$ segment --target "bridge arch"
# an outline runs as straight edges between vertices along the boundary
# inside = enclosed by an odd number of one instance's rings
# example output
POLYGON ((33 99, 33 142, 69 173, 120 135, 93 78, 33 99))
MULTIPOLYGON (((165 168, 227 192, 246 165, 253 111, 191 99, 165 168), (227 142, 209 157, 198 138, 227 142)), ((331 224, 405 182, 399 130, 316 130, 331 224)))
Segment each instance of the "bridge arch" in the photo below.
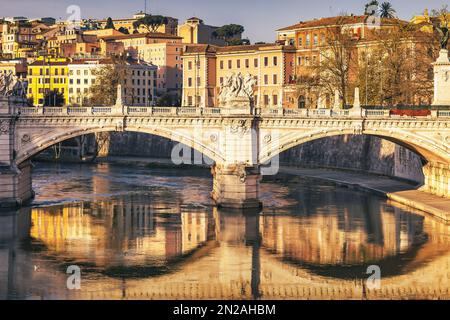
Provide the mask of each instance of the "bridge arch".
POLYGON ((300 131, 296 132, 294 128, 291 133, 285 134, 280 134, 278 138, 274 139, 266 146, 262 147, 259 157, 261 163, 267 163, 273 158, 290 149, 296 147, 305 143, 324 138, 338 136, 359 134, 373 136, 387 140, 409 149, 417 154, 426 162, 450 164, 450 147, 448 143, 439 140, 414 133, 399 130, 391 131, 379 129, 365 130, 356 133, 353 128, 347 129, 337 129, 332 128, 312 131, 300 131))
POLYGON ((87 134, 107 132, 129 132, 144 133, 161 137, 183 144, 203 154, 215 162, 224 161, 223 155, 216 149, 194 135, 188 135, 178 131, 160 127, 146 127, 128 126, 122 130, 117 130, 117 126, 99 126, 88 128, 59 128, 49 132, 42 132, 32 136, 22 136, 21 141, 18 141, 16 147, 17 152, 15 160, 16 164, 19 165, 48 148, 58 143, 87 134))

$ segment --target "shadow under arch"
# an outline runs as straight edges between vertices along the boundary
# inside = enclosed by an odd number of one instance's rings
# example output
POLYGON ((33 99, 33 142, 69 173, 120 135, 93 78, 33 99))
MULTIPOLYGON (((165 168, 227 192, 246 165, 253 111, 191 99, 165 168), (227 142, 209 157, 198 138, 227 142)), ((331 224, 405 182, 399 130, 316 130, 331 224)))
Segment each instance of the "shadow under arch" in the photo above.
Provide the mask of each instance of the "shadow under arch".
MULTIPOLYGON (((450 163, 450 148, 444 143, 431 138, 427 138, 413 133, 398 130, 392 131, 379 130, 365 130, 360 134, 376 137, 387 140, 404 147, 417 154, 422 158, 424 165, 429 162, 435 162, 447 164, 450 163)), ((348 129, 344 130, 336 129, 330 129, 328 130, 319 130, 312 132, 304 132, 288 134, 283 136, 279 139, 274 141, 261 150, 259 158, 262 163, 267 163, 283 152, 300 145, 320 139, 338 136, 355 135, 354 129, 348 129)))
POLYGON ((101 127, 85 129, 78 129, 66 131, 63 129, 56 130, 48 134, 44 134, 32 141, 17 153, 15 161, 17 165, 18 165, 28 160, 52 146, 61 142, 84 135, 107 132, 132 132, 152 135, 160 137, 180 143, 197 151, 215 162, 224 161, 224 157, 216 150, 206 145, 194 137, 181 134, 164 128, 156 127, 152 127, 146 128, 129 126, 122 131, 117 131, 115 127, 101 127))

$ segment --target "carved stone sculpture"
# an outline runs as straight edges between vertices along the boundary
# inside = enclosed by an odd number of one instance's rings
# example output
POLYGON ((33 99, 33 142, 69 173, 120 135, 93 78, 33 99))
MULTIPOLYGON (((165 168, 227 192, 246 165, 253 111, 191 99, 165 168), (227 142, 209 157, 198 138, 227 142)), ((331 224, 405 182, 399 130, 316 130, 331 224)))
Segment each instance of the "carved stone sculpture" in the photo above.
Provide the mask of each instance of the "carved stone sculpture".
POLYGON ((16 75, 10 72, 6 74, 0 74, 0 95, 5 97, 14 96, 23 97, 26 95, 28 88, 28 81, 19 79, 16 75))
POLYGON ((249 105, 252 100, 254 96, 253 89, 256 84, 256 80, 254 76, 248 74, 244 77, 240 72, 237 74, 232 74, 228 77, 225 80, 221 85, 219 95, 219 102, 221 106, 229 106, 233 105, 244 106, 249 105))

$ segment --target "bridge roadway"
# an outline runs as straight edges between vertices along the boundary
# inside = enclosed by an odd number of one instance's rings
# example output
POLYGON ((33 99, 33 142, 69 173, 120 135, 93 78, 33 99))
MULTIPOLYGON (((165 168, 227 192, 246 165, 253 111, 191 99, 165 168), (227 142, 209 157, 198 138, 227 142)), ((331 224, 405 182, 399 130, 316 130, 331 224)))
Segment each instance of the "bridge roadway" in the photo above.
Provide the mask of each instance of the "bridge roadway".
POLYGON ((389 110, 368 110, 357 108, 346 110, 316 109, 256 109, 250 108, 139 107, 122 105, 105 107, 23 107, 23 101, 10 99, 0 101, 0 198, 2 204, 21 204, 32 198, 30 160, 34 155, 59 142, 85 134, 116 131, 129 131, 147 133, 167 138, 181 143, 180 153, 175 155, 182 158, 187 148, 196 150, 214 162, 212 170, 214 182, 212 196, 219 206, 238 208, 253 208, 262 206, 259 200, 259 183, 262 175, 272 175, 278 173, 279 164, 278 157, 280 153, 306 142, 331 136, 351 134, 365 134, 384 138, 404 146, 419 154, 423 158, 425 183, 421 190, 442 197, 450 197, 450 111, 434 110, 429 117, 407 117, 391 116, 389 110))

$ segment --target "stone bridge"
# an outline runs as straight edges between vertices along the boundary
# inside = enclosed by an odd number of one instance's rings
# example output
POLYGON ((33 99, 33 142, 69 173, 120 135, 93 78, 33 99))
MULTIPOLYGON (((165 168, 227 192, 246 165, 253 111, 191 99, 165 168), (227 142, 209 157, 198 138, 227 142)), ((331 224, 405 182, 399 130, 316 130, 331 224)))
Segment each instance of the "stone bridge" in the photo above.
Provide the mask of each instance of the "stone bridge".
POLYGON ((186 146, 180 149, 186 152, 186 147, 194 149, 214 162, 212 171, 214 182, 212 196, 219 206, 245 208, 259 207, 259 182, 262 175, 276 174, 278 167, 278 154, 306 142, 322 138, 345 134, 371 135, 390 140, 412 150, 421 156, 424 161, 425 191, 449 198, 450 192, 449 175, 450 165, 450 111, 433 110, 431 115, 426 117, 409 117, 391 116, 389 110, 369 110, 357 108, 346 110, 318 109, 287 109, 193 108, 112 106, 108 107, 24 107, 22 101, 12 97, 0 101, 0 201, 2 205, 11 204, 19 205, 32 198, 30 158, 56 143, 85 134, 118 131, 130 131, 152 134, 179 142, 186 146))

